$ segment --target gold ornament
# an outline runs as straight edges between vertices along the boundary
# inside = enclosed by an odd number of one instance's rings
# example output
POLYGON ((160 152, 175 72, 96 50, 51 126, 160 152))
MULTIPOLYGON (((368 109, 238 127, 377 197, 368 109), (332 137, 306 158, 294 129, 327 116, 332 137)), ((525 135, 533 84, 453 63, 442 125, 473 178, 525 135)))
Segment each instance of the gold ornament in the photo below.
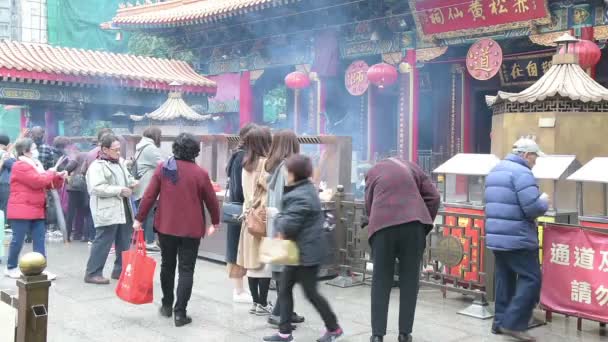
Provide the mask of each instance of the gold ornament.
POLYGON ((403 62, 399 64, 399 71, 402 73, 409 73, 411 72, 411 68, 410 64, 406 62, 403 62))
POLYGON ((42 254, 35 252, 31 252, 22 256, 19 262, 19 267, 22 273, 27 276, 31 276, 40 275, 45 269, 47 265, 46 258, 42 254))

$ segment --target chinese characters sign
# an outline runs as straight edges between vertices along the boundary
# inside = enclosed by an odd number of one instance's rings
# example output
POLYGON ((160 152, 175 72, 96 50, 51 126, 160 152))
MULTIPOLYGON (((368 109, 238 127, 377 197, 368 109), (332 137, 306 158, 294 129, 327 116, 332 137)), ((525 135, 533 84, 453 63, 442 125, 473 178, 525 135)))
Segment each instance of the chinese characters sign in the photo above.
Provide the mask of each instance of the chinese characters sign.
POLYGON ((355 96, 359 96, 365 93, 369 85, 367 74, 369 67, 364 61, 355 61, 348 67, 345 73, 345 84, 346 88, 351 95, 355 96))
POLYGON ((541 304, 551 311, 573 316, 604 322, 608 322, 608 234, 594 231, 553 224, 547 224, 544 229, 543 274, 541 297, 541 304))
POLYGON ((472 77, 478 80, 487 80, 495 76, 499 70, 501 65, 503 56, 501 46, 493 40, 488 38, 484 38, 479 40, 471 46, 467 54, 466 62, 467 70, 472 77))
POLYGON ((495 32, 527 26, 531 20, 537 24, 548 24, 550 20, 550 14, 547 7, 546 0, 473 0, 469 1, 453 0, 410 0, 411 7, 418 13, 415 17, 418 28, 422 35, 428 38, 448 38, 473 34, 495 32))
POLYGON ((544 55, 540 55, 520 57, 503 61, 500 74, 502 86, 515 85, 528 85, 537 81, 549 70, 552 65, 552 57, 549 53, 544 55))

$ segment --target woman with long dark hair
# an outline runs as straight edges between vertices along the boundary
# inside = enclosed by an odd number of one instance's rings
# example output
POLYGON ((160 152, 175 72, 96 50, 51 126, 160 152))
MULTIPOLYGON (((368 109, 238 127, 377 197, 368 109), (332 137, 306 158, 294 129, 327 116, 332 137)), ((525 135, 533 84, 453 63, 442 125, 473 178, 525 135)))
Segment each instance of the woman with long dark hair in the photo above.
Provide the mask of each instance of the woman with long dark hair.
MULTIPOLYGON (((240 224, 227 224, 226 255, 225 259, 229 276, 234 282, 233 301, 239 303, 252 303, 252 298, 249 292, 245 290, 243 282, 244 274, 244 269, 240 266, 236 264, 242 225, 240 224)), ((239 132, 240 142, 238 147, 231 157, 227 165, 226 170, 228 178, 228 194, 231 202, 243 204, 244 199, 242 183, 243 163, 246 151, 244 145, 245 138, 250 131, 257 126, 251 123, 244 126, 239 132)))
MULTIPOLYGON (((285 187, 287 184, 287 171, 285 165, 285 160, 291 156, 300 153, 300 146, 296 134, 290 130, 283 130, 276 132, 273 136, 272 143, 267 161, 265 165, 265 170, 269 175, 267 183, 268 187, 267 212, 267 238, 275 238, 277 234, 276 227, 274 223, 274 219, 281 210, 281 203, 285 187)), ((281 305, 278 296, 272 314, 268 319, 268 323, 274 326, 278 326, 280 322, 280 311, 281 305)), ((280 275, 283 269, 282 265, 271 265, 272 274, 277 284, 277 291, 280 291, 280 275)), ((292 316, 292 323, 302 323, 304 318, 294 313, 292 316)))
POLYGON ((174 323, 178 327, 191 323, 192 319, 187 315, 186 308, 192 292, 194 271, 200 243, 207 231, 213 231, 220 221, 219 206, 208 172, 195 163, 195 159, 200 153, 199 141, 190 133, 181 133, 173 144, 173 157, 157 167, 142 198, 140 208, 133 225, 134 229, 141 229, 142 224, 158 198, 157 211, 154 220, 154 225, 159 237, 161 252, 161 284, 163 295, 160 311, 162 316, 170 318, 174 312, 174 323), (212 226, 206 227, 205 216, 205 207, 210 212, 212 226), (174 292, 175 271, 177 266, 179 274, 176 296, 174 292))
MULTIPOLYGON (((246 152, 243 163, 242 181, 244 198, 243 212, 251 210, 255 204, 265 207, 267 199, 267 189, 266 182, 268 175, 264 167, 272 140, 270 129, 266 127, 256 127, 247 134, 244 140, 244 145, 246 152)), ((254 302, 250 313, 262 316, 271 314, 273 305, 268 302, 268 294, 272 273, 269 266, 260 262, 259 253, 261 238, 255 237, 248 232, 244 222, 241 230, 237 260, 237 264, 245 268, 247 273, 250 291, 254 302)))

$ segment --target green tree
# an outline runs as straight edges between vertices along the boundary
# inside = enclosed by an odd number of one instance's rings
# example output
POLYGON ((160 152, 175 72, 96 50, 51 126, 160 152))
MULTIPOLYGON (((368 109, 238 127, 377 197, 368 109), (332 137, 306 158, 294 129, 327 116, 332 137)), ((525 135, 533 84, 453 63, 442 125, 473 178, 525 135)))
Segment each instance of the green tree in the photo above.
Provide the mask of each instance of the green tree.
POLYGON ((132 54, 152 57, 174 59, 181 60, 189 63, 193 63, 195 56, 193 51, 184 49, 177 41, 175 38, 169 38, 150 34, 142 32, 137 32, 130 36, 128 44, 128 51, 132 54))

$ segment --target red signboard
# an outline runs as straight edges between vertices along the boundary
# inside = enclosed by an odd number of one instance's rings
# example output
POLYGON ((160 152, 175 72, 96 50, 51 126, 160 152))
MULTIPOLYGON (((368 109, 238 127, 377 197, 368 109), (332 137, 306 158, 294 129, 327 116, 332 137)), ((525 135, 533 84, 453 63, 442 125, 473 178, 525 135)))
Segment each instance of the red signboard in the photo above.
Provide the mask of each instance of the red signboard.
POLYGON ((602 322, 608 322, 608 234, 576 227, 553 224, 546 224, 543 235, 543 276, 541 296, 541 304, 549 311, 602 322))
POLYGON ((363 61, 354 61, 347 69, 345 73, 345 84, 346 88, 351 95, 355 96, 359 96, 365 93, 369 86, 369 82, 367 77, 367 73, 369 66, 363 61))
POLYGON ((467 70, 472 77, 478 80, 487 80, 495 76, 500 69, 503 57, 502 50, 499 44, 493 40, 488 38, 484 38, 479 40, 471 46, 467 54, 466 62, 467 70))
POLYGON ((488 33, 528 26, 530 21, 539 24, 546 24, 550 22, 550 14, 545 0, 474 0, 470 1, 454 0, 410 0, 411 8, 415 8, 416 13, 415 20, 423 36, 441 38, 447 38, 477 33, 488 33))

